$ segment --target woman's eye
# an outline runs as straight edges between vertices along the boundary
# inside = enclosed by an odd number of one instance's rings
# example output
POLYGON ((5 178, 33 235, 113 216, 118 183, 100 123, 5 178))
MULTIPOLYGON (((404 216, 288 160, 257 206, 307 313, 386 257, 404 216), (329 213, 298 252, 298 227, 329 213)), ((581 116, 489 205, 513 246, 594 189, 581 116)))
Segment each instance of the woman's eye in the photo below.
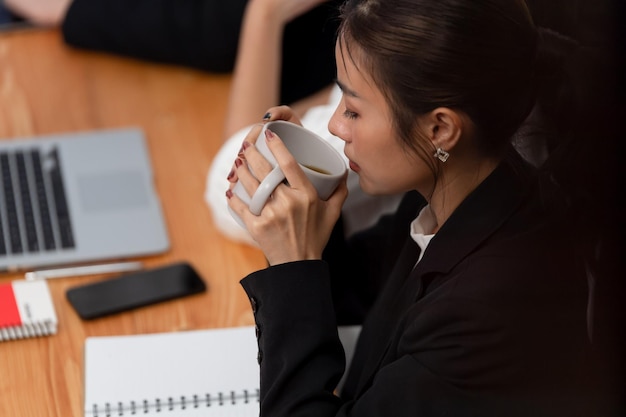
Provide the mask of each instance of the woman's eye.
POLYGON ((343 114, 343 116, 349 119, 356 119, 358 115, 358 114, 347 109, 346 109, 343 114))

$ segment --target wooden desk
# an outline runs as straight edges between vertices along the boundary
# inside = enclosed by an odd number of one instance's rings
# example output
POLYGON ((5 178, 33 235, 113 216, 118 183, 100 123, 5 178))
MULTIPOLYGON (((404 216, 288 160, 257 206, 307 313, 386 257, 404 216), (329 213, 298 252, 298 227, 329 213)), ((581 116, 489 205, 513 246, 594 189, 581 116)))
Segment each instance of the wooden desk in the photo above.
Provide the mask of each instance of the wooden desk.
MULTIPOLYGON (((65 293, 68 288, 84 283, 100 280, 105 277, 64 278, 49 282, 59 321, 58 333, 53 336, 0 343, 0 417, 83 417, 83 347, 86 336, 159 332, 254 324, 249 303, 238 281, 249 272, 263 267, 264 259, 259 251, 230 241, 220 235, 213 225, 211 215, 203 199, 206 175, 212 158, 219 148, 230 77, 204 74, 196 71, 140 62, 108 55, 76 50, 65 46, 59 33, 53 30, 0 34, 0 138, 128 126, 141 126, 148 139, 158 191, 161 197, 171 240, 171 250, 165 255, 141 259, 150 267, 181 260, 189 260, 204 277, 209 287, 206 293, 88 322, 82 321, 66 300, 65 293)), ((21 274, 0 274, 0 283, 22 278, 21 274)))

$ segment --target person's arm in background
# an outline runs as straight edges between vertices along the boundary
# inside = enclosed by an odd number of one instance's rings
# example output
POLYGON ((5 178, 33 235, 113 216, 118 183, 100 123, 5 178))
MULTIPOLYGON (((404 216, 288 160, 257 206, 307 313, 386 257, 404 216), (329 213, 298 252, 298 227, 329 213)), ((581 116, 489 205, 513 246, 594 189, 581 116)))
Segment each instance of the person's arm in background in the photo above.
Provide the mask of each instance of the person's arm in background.
POLYGON ((78 47, 123 55, 146 60, 182 65, 214 72, 228 72, 232 70, 235 58, 242 16, 248 0, 29 0, 6 0, 7 6, 33 23, 44 26, 61 26, 65 40, 68 44, 78 47))
MULTIPOLYGON (((280 104, 283 38, 287 23, 327 0, 306 0, 295 2, 291 0, 251 0, 245 11, 233 80, 224 128, 225 137, 229 137, 242 128, 260 120, 266 109, 280 104)), ((321 96, 319 102, 308 100, 309 106, 325 103, 328 98, 327 94, 321 96)), ((308 36, 316 36, 323 30, 320 26, 317 30, 313 30, 308 36)), ((300 109, 306 112, 306 107, 300 109)))
POLYGON ((58 26, 63 20, 68 8, 71 4, 71 0, 3 0, 4 6, 15 14, 20 16, 37 26, 50 27, 58 26))
MULTIPOLYGON (((234 66, 243 15, 248 0, 4 0, 7 7, 30 22, 40 26, 61 26, 66 43, 77 47, 123 55, 146 60, 186 66, 212 72, 230 72, 234 66)), ((315 93, 332 82, 335 74, 334 55, 334 37, 337 26, 336 11, 342 0, 332 0, 294 19, 286 25, 282 50, 283 70, 281 77, 280 103, 291 103, 315 93)))
MULTIPOLYGON (((250 125, 261 121, 263 114, 271 107, 280 104, 281 78, 286 25, 298 16, 306 13, 327 0, 306 0, 302 2, 294 2, 290 0, 251 0, 244 14, 236 63, 230 93, 224 128, 224 143, 214 159, 208 174, 205 198, 213 214, 216 226, 226 235, 235 240, 255 245, 245 230, 235 223, 227 209, 224 193, 228 186, 226 176, 231 167, 233 160, 250 125)), ((322 94, 318 93, 311 99, 305 98, 299 107, 303 116, 312 105, 328 103, 328 93, 322 94), (321 95, 321 100, 316 98, 321 95)), ((322 32, 322 24, 314 32, 322 32)), ((327 125, 326 118, 320 124, 327 125)), ((333 44, 328 44, 327 48, 331 49, 333 44)), ((314 35, 313 29, 309 35, 314 35)))
MULTIPOLYGON (((264 113, 270 108, 282 103, 290 103, 296 119, 300 120, 303 126, 325 139, 343 155, 344 142, 328 132, 328 123, 341 99, 341 92, 337 86, 331 86, 335 71, 334 44, 337 19, 332 18, 337 15, 339 0, 304 0, 297 2, 290 0, 251 0, 245 15, 225 125, 225 138, 224 143, 214 158, 208 173, 205 199, 212 213, 215 225, 221 233, 233 240, 256 245, 247 232, 234 221, 228 209, 225 196, 229 183, 226 178, 244 138, 252 124, 261 122, 264 113), (296 11, 304 14, 285 24, 296 11), (295 102, 287 101, 289 97, 305 97, 295 102), (272 8, 283 7, 282 14, 272 8), (312 11, 303 12, 316 5, 312 11), (297 30, 302 36, 293 35, 297 30)), ((349 196, 344 205, 344 232, 348 235, 374 224, 380 215, 394 211, 402 196, 373 197, 365 195, 359 188, 357 175, 351 172, 348 177, 349 196)), ((272 119, 281 118, 276 113, 272 119)))
POLYGON ((64 36, 67 43, 79 47, 104 51, 155 61, 182 65, 215 72, 228 72, 232 70, 238 41, 242 16, 248 0, 74 0, 68 11, 62 26, 64 36))

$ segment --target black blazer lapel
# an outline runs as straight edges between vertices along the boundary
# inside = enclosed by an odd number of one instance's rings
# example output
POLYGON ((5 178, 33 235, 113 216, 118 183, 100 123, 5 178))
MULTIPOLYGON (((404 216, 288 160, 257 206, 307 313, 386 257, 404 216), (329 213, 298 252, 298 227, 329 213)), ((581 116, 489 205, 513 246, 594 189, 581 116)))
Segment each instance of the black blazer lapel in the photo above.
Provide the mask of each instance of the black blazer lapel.
POLYGON ((364 324, 353 362, 359 369, 351 369, 351 375, 346 384, 348 398, 360 393, 368 388, 374 376, 387 356, 390 346, 397 342, 399 327, 403 315, 417 299, 421 297, 432 278, 448 272, 507 221, 524 200, 528 185, 527 176, 522 174, 508 162, 504 162, 466 198, 431 241, 422 260, 415 266, 421 250, 407 233, 407 239, 384 289, 364 324))
POLYGON ((426 249, 423 259, 417 266, 417 273, 421 277, 430 272, 447 273, 462 260, 468 256, 472 251, 494 233, 518 210, 527 196, 534 177, 529 166, 516 153, 508 160, 503 162, 463 201, 433 238, 426 249))
MULTIPOLYGON (((378 369, 379 365, 389 346, 398 321, 407 304, 413 297, 409 283, 411 272, 420 254, 420 250, 416 243, 409 237, 403 246, 396 265, 390 275, 386 286, 373 307, 364 323, 354 355, 349 377, 346 381, 343 392, 345 398, 350 398, 361 391, 378 369), (388 302, 394 300, 393 304, 388 302)), ((416 284, 418 280, 413 280, 416 284)))

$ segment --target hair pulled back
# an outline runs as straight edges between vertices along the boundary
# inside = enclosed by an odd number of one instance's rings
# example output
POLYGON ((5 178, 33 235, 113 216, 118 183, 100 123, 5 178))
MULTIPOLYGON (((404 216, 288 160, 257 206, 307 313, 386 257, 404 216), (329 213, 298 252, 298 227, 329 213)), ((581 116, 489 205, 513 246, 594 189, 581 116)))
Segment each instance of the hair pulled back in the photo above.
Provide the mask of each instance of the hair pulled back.
POLYGON ((511 136, 528 115, 534 103, 534 67, 536 54, 537 32, 524 0, 348 0, 342 7, 342 22, 339 29, 339 42, 342 53, 358 63, 358 67, 366 71, 384 94, 393 114, 394 123, 402 141, 428 161, 432 160, 432 145, 416 141, 415 134, 416 115, 423 114, 440 107, 459 109, 468 114, 477 127, 479 146, 483 152, 497 153, 504 149, 511 136))

